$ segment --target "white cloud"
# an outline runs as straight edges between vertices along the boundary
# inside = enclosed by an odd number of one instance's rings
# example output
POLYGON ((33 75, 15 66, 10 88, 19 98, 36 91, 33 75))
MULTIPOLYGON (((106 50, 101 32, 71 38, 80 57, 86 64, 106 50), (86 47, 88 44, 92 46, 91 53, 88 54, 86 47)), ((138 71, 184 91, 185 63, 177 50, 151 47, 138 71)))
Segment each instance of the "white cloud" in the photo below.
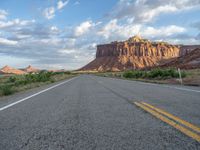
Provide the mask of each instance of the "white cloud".
POLYGON ((52 33, 56 33, 60 32, 58 28, 55 26, 51 26, 50 29, 52 32, 52 33))
POLYGON ((58 51, 62 54, 71 54, 76 53, 76 50, 72 49, 62 49, 58 51))
POLYGON ((50 20, 51 19, 55 17, 55 8, 53 7, 48 7, 50 8, 46 8, 43 12, 44 17, 50 20))
POLYGON ((195 7, 200 6, 200 1, 198 0, 165 0, 167 1, 161 0, 138 0, 134 1, 130 0, 120 0, 114 8, 110 13, 109 15, 112 17, 119 19, 126 18, 134 18, 134 22, 137 23, 142 23, 149 22, 156 19, 156 18, 162 14, 178 12, 191 9, 195 7))
POLYGON ((141 25, 137 24, 133 25, 133 24, 124 25, 120 25, 118 24, 118 20, 116 19, 114 19, 109 22, 102 28, 97 32, 97 35, 103 36, 105 38, 109 40, 120 40, 131 36, 139 33, 141 28, 141 25))
POLYGON ((5 20, 6 19, 8 14, 7 11, 0 9, 0 20, 5 20))
POLYGON ((17 41, 9 40, 4 38, 0 38, 0 45, 6 45, 10 46, 18 44, 18 42, 17 41))
POLYGON ((36 20, 25 20, 15 19, 11 21, 0 21, 0 29, 12 27, 20 27, 30 25, 36 22, 34 21, 36 20))
POLYGON ((160 6, 154 9, 150 9, 149 11, 146 11, 140 14, 139 16, 143 21, 144 22, 148 22, 154 19, 154 18, 162 13, 166 13, 173 12, 177 11, 177 8, 174 6, 166 5, 164 6, 160 6))
POLYGON ((49 20, 54 18, 56 13, 56 11, 63 9, 67 4, 68 4, 69 0, 64 1, 64 2, 61 0, 60 0, 57 2, 57 6, 54 7, 54 6, 47 8, 44 9, 43 14, 44 17, 49 20))
POLYGON ((151 26, 148 26, 140 24, 119 24, 117 19, 113 19, 97 31, 97 35, 101 36, 103 37, 109 41, 116 40, 121 40, 126 39, 134 35, 139 34, 145 37, 146 38, 155 38, 157 39, 163 37, 167 37, 175 35, 181 33, 185 32, 186 30, 184 27, 173 25, 164 26, 156 28, 151 26))
POLYGON ((78 37, 84 34, 89 31, 89 29, 93 26, 95 25, 90 21, 86 21, 84 22, 83 22, 78 26, 75 28, 74 34, 77 38, 78 37))
POLYGON ((62 9, 68 4, 69 0, 68 0, 64 2, 61 0, 59 0, 57 4, 57 9, 60 10, 62 9))
POLYGON ((165 37, 177 34, 178 33, 182 33, 186 31, 186 29, 182 27, 174 25, 170 25, 168 26, 161 27, 159 28, 149 27, 145 28, 142 32, 142 35, 146 36, 144 37, 152 38, 161 37, 165 37))

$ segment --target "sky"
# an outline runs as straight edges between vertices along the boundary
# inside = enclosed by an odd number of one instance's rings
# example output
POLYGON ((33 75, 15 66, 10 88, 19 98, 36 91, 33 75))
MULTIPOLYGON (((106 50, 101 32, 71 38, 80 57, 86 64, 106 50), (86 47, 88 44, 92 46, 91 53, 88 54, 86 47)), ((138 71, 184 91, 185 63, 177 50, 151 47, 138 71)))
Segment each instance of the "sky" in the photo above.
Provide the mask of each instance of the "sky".
POLYGON ((154 41, 165 41, 174 44, 200 44, 200 0, 0 0, 0 67, 7 65, 18 68, 24 68, 30 64, 41 69, 68 69, 66 70, 78 69, 94 59, 96 51, 96 45, 116 41, 125 40, 134 35, 139 35, 147 39, 154 41))

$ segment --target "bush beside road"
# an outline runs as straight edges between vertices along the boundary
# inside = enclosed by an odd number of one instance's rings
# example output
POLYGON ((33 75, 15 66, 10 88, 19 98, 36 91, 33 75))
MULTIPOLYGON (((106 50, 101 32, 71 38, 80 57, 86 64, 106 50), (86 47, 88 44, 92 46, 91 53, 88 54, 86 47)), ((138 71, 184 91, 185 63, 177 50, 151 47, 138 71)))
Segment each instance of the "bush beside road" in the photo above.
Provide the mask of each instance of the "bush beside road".
POLYGON ((0 78, 0 96, 4 96, 13 94, 14 93, 37 87, 39 87, 43 85, 66 79, 71 77, 75 76, 75 74, 70 72, 44 72, 46 71, 35 74, 34 74, 18 75, 5 76, 0 78))
MULTIPOLYGON (((164 69, 158 68, 157 69, 147 70, 148 71, 136 70, 132 70, 121 72, 108 72, 96 73, 95 75, 106 77, 111 77, 124 79, 141 81, 153 83, 168 84, 180 84, 179 75, 178 70, 173 68, 164 69)), ((185 85, 200 86, 200 69, 194 69, 192 70, 181 70, 181 74, 184 86, 185 85)))

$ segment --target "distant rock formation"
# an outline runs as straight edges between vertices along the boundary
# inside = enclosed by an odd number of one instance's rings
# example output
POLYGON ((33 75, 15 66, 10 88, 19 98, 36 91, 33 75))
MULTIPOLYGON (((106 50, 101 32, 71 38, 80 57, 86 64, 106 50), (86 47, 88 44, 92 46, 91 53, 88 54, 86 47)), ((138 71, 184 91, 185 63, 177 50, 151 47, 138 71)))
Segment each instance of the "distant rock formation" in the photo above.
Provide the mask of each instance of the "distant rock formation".
POLYGON ((0 73, 3 74, 11 74, 20 75, 25 74, 27 73, 21 70, 17 69, 16 69, 6 65, 7 66, 4 66, 1 70, 0 68, 0 73))
POLYGON ((36 73, 40 71, 39 69, 35 68, 30 65, 24 69, 21 69, 24 71, 28 73, 36 73))
POLYGON ((200 68, 200 48, 199 48, 192 50, 179 57, 174 59, 169 62, 162 65, 159 67, 176 67, 186 69, 193 69, 200 68))
POLYGON ((199 48, 200 50, 200 45, 181 45, 180 48, 180 56, 181 56, 185 55, 189 53, 195 49, 199 48))
POLYGON ((146 39, 143 39, 139 36, 135 36, 131 38, 130 37, 127 41, 119 42, 113 42, 109 44, 99 45, 97 46, 96 59, 91 62, 87 65, 80 69, 80 70, 85 71, 117 71, 133 69, 143 69, 143 68, 156 66, 158 65, 165 60, 173 58, 178 57, 180 53, 180 47, 178 46, 172 45, 165 42, 152 42, 146 39))

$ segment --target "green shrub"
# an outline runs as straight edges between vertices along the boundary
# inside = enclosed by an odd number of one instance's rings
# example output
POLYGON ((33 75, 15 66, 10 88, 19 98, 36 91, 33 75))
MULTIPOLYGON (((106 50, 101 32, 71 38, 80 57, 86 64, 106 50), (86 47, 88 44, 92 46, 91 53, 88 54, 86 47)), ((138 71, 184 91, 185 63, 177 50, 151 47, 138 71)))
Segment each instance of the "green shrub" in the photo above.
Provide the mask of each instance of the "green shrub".
POLYGON ((8 78, 8 82, 12 82, 12 83, 16 81, 17 79, 17 77, 16 76, 12 76, 8 78))
POLYGON ((133 77, 136 78, 142 78, 144 76, 144 72, 142 71, 134 71, 133 73, 133 77))
POLYGON ((69 75, 72 74, 70 71, 66 71, 65 74, 69 75))
POLYGON ((185 71, 181 72, 182 79, 183 77, 184 79, 187 75, 185 71))
POLYGON ((10 95, 14 93, 14 91, 12 87, 13 86, 8 85, 4 85, 0 87, 1 94, 4 95, 10 95))
POLYGON ((131 71, 127 71, 123 73, 123 77, 128 78, 133 78, 133 72, 131 71))
MULTIPOLYGON (((123 73, 123 77, 128 78, 161 78, 159 79, 168 78, 178 78, 179 76, 179 74, 177 70, 173 69, 164 69, 156 68, 158 69, 154 69, 150 71, 127 71, 123 73)), ((182 76, 183 78, 187 75, 186 74, 185 72, 182 72, 182 76)))
POLYGON ((147 75, 147 77, 151 78, 162 77, 163 75, 163 71, 160 69, 155 69, 150 71, 149 71, 147 75))
POLYGON ((141 71, 128 71, 124 73, 123 76, 123 77, 128 78, 143 78, 145 76, 145 72, 141 71))

